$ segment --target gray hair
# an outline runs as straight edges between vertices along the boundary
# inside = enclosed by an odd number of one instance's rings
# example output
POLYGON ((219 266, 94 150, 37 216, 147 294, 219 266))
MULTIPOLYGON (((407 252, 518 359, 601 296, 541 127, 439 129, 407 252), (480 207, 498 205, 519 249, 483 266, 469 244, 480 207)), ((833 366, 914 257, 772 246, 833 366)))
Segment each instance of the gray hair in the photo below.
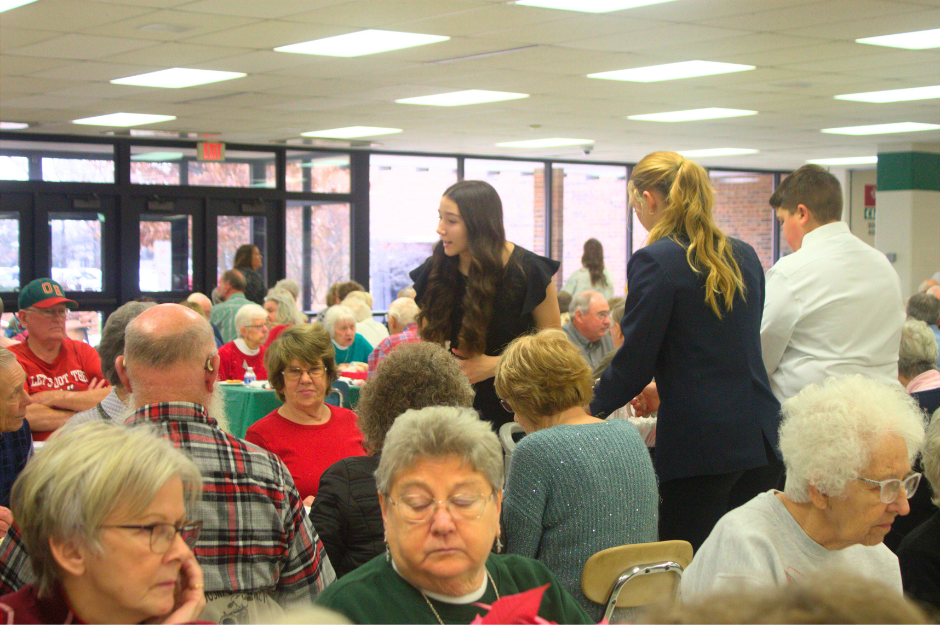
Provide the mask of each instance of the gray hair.
POLYGON ((504 465, 502 447, 490 424, 481 420, 475 410, 468 408, 442 407, 438 406, 414 410, 408 410, 397 418, 387 433, 378 468, 375 473, 378 492, 387 497, 399 473, 412 467, 421 459, 458 456, 474 470, 482 473, 495 491, 502 490, 504 479, 504 465))
POLYGON ((361 322, 371 318, 372 314, 372 308, 364 299, 353 296, 360 292, 353 292, 342 301, 341 305, 349 309, 354 314, 356 323, 361 322))
POLYGON ((249 326, 254 319, 259 318, 266 319, 267 315, 267 311, 262 307, 255 303, 249 303, 240 307, 236 313, 234 319, 234 326, 237 331, 249 326))
POLYGON ((906 310, 907 316, 922 321, 931 326, 936 327, 940 324, 940 300, 927 293, 918 293, 910 297, 907 303, 906 310))
POLYGON ((293 297, 295 301, 299 297, 300 291, 300 286, 296 281, 290 278, 285 278, 276 282, 272 290, 284 290, 290 293, 293 297))
POLYGON ((408 325, 415 322, 415 318, 419 312, 419 307, 413 298, 402 297, 395 300, 389 305, 388 311, 388 315, 394 318, 397 322, 403 326, 408 325))
POLYGON ((620 302, 618 302, 611 308, 609 317, 612 324, 619 326, 621 322, 625 312, 625 307, 626 301, 622 299, 620 302))
POLYGON ((124 388, 115 366, 116 357, 123 354, 125 343, 125 331, 128 324, 142 312, 155 305, 151 302, 138 302, 132 301, 121 306, 109 315, 103 328, 97 350, 100 358, 102 373, 112 386, 124 388))
POLYGON ((264 301, 274 301, 278 306, 275 320, 277 324, 288 325, 302 324, 307 322, 307 318, 297 307, 296 302, 292 294, 285 290, 279 289, 273 289, 265 296, 264 301))
POLYGON ((359 426, 365 437, 365 444, 373 452, 381 451, 388 430, 398 416, 410 409, 419 409, 431 406, 456 406, 471 407, 475 393, 466 375, 462 372, 456 359, 440 345, 428 342, 400 344, 380 362, 374 374, 363 388, 356 409, 359 426))
POLYGON ((193 317, 194 323, 174 333, 161 333, 156 336, 134 321, 130 322, 125 331, 125 366, 129 368, 131 364, 138 364, 148 368, 169 368, 182 362, 203 361, 207 356, 216 354, 216 345, 212 327, 205 317, 185 307, 174 304, 167 304, 189 312, 193 317))
POLYGON ((794 502, 810 501, 809 487, 813 486, 823 495, 840 497, 849 482, 855 480, 871 461, 871 451, 888 435, 898 435, 905 441, 909 458, 913 463, 924 440, 924 416, 914 399, 898 384, 890 384, 859 375, 830 379, 819 385, 809 385, 782 405, 783 419, 779 433, 779 443, 786 467, 786 496, 794 502))
POLYGON ((898 366, 899 375, 910 380, 925 372, 936 368, 936 363, 939 355, 936 337, 926 323, 917 319, 908 319, 902 326, 898 366))
POLYGON ((933 415, 927 428, 922 452, 923 474, 929 483, 933 494, 931 499, 935 505, 940 506, 940 417, 940 408, 933 415))
POLYGON ((51 437, 26 465, 14 484, 11 494, 11 510, 22 532, 22 539, 34 571, 40 596, 48 596, 59 579, 60 571, 50 547, 50 539, 62 542, 75 539, 91 549, 100 549, 98 534, 103 523, 119 508, 127 511, 129 518, 141 514, 151 503, 159 490, 172 478, 179 477, 183 483, 187 510, 192 511, 201 495, 202 482, 199 470, 190 458, 156 433, 156 429, 148 424, 128 427, 98 420, 59 431, 57 436, 51 437))
POLYGON ((569 305, 569 313, 573 316, 577 310, 583 314, 587 314, 593 297, 600 294, 592 290, 585 290, 573 296, 570 304, 569 305))
POLYGON ((14 364, 19 364, 15 354, 8 349, 4 348, 0 348, 0 371, 2 371, 14 364))
POLYGON ((334 329, 337 322, 342 321, 349 321, 356 322, 356 317, 350 309, 344 305, 335 305, 328 308, 323 316, 322 324, 332 339, 334 336, 334 329))

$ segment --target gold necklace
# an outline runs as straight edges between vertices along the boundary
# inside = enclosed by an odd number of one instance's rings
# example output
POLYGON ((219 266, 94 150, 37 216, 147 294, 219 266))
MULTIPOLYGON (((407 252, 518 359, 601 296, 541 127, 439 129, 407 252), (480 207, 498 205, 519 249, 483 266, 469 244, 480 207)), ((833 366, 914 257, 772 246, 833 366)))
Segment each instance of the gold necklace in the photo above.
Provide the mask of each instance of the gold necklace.
MULTIPOLYGON (((444 622, 423 590, 418 589, 428 606, 440 625, 444 625, 444 622)), ((497 587, 488 569, 485 569, 487 578, 492 585, 496 596, 496 600, 500 600, 500 595, 497 587)))

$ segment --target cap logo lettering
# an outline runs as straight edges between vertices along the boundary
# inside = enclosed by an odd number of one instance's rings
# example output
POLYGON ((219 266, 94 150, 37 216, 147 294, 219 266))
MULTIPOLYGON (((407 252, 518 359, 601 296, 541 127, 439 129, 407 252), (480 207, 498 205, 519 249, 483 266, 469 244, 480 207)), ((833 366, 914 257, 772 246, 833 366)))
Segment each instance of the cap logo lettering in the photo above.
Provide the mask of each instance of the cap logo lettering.
POLYGON ((43 291, 47 294, 51 294, 53 293, 53 289, 51 284, 47 282, 46 282, 41 283, 41 284, 43 291))
POLYGON ((63 295, 58 285, 54 285, 54 288, 53 286, 56 295, 60 297, 63 297, 63 295))

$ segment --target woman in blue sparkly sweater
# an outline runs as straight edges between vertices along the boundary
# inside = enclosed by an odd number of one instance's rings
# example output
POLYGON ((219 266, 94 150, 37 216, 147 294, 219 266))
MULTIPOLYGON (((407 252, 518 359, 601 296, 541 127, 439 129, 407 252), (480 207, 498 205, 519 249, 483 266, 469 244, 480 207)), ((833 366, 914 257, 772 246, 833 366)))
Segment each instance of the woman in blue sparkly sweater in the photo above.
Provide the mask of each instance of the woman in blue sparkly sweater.
POLYGON ((601 619, 604 607, 585 598, 579 580, 586 560, 596 552, 619 545, 657 541, 658 493, 652 462, 644 442, 635 427, 626 420, 605 421, 589 416, 584 408, 592 398, 592 372, 581 353, 560 330, 546 330, 517 339, 503 352, 497 367, 495 385, 498 395, 527 433, 514 450, 504 493, 502 520, 507 552, 539 559, 593 618, 601 619))

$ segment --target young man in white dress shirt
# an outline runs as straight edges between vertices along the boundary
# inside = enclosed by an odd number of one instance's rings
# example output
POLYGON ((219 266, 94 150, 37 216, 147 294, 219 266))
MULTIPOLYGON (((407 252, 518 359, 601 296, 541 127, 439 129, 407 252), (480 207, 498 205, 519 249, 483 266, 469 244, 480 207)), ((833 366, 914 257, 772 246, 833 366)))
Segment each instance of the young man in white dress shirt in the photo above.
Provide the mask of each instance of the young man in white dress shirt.
POLYGON ((905 317, 898 275, 884 254, 872 248, 853 235, 842 220, 842 193, 839 181, 823 168, 816 165, 805 165, 786 178, 770 198, 784 237, 794 252, 778 261, 767 273, 765 302, 761 327, 762 354, 774 394, 781 403, 810 383, 817 383, 830 376, 857 373, 889 382, 896 381, 901 328, 905 317))

